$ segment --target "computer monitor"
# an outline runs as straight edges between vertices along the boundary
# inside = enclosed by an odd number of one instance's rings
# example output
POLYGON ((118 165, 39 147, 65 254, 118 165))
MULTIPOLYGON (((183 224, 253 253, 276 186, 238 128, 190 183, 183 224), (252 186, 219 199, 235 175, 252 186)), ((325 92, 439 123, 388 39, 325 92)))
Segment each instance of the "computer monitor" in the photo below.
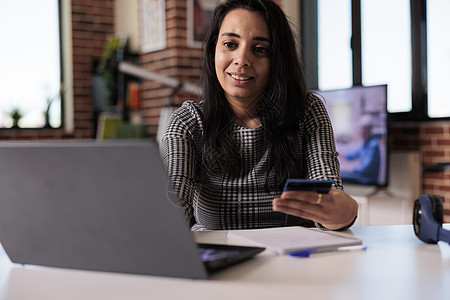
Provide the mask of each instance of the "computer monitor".
POLYGON ((357 86, 349 88, 323 91, 317 90, 313 91, 323 100, 329 114, 333 127, 336 146, 339 156, 341 175, 344 184, 370 185, 384 188, 388 183, 388 163, 387 134, 388 128, 387 105, 387 85, 376 85, 374 86, 357 86))

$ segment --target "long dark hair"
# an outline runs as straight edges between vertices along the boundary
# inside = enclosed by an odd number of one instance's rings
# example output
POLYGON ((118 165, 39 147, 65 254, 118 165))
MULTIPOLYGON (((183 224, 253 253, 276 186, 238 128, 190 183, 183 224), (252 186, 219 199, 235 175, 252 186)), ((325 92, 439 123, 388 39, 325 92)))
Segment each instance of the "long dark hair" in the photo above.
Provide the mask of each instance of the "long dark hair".
POLYGON ((221 4, 215 9, 212 20, 203 44, 201 81, 203 86, 204 114, 204 125, 203 159, 206 164, 214 163, 218 164, 225 163, 239 169, 240 159, 233 141, 231 130, 235 117, 216 75, 214 60, 216 46, 221 25, 226 15, 232 10, 240 8, 259 13, 263 16, 269 27, 271 40, 270 55, 271 66, 269 83, 255 107, 263 125, 265 143, 269 150, 266 174, 266 189, 269 182, 267 181, 269 173, 273 170, 277 181, 270 184, 278 187, 290 176, 299 176, 299 166, 295 164, 295 151, 298 146, 296 135, 300 117, 304 114, 304 106, 306 95, 306 85, 303 70, 298 55, 294 36, 288 20, 279 6, 271 0, 230 0, 221 4))

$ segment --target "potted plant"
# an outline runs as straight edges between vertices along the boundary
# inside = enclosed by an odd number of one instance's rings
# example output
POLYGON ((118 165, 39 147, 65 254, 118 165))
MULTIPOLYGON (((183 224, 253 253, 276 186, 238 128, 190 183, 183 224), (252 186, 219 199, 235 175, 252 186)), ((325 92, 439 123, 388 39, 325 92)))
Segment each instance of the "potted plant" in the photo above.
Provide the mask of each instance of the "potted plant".
POLYGON ((106 100, 104 104, 106 108, 107 107, 111 107, 117 105, 117 65, 119 62, 119 55, 122 50, 123 46, 123 39, 117 36, 112 36, 108 41, 106 45, 102 56, 100 62, 99 69, 99 73, 102 75, 107 92, 106 100))
POLYGON ((138 61, 139 57, 138 53, 132 52, 127 38, 116 36, 112 36, 108 41, 103 52, 97 71, 103 78, 105 88, 107 93, 104 105, 107 110, 111 110, 112 107, 123 103, 118 103, 118 64, 122 61, 126 61, 134 63, 138 61))
POLYGON ((24 114, 21 108, 17 106, 16 106, 12 108, 11 109, 8 113, 9 117, 12 119, 13 123, 12 128, 19 128, 19 120, 23 118, 24 114))
POLYGON ((63 92, 63 88, 61 84, 60 90, 58 91, 56 95, 52 96, 47 96, 46 101, 46 106, 44 111, 44 115, 45 121, 44 128, 51 128, 50 119, 51 107, 55 100, 56 100, 60 99, 63 92))

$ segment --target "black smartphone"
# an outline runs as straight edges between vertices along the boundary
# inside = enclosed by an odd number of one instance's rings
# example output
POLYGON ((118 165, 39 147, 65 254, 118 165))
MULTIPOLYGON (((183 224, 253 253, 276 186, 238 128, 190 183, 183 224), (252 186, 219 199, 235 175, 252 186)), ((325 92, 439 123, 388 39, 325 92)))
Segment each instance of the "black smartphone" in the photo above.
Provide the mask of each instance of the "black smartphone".
POLYGON ((286 180, 285 186, 283 191, 294 190, 316 191, 318 193, 324 194, 328 193, 330 189, 333 182, 333 180, 322 180, 300 179, 291 179, 293 178, 286 180))

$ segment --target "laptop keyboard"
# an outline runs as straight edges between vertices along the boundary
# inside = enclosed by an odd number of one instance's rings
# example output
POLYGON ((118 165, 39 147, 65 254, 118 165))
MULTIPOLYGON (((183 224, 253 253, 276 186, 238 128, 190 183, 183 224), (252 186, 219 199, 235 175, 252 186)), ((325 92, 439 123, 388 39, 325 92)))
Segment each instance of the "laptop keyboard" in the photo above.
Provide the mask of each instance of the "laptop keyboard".
POLYGON ((239 254, 239 251, 235 250, 214 249, 203 248, 199 248, 199 249, 202 259, 203 262, 215 261, 216 260, 221 259, 239 254))
POLYGON ((205 266, 208 271, 217 271, 219 270, 249 259, 256 255, 258 253, 262 252, 265 248, 255 247, 241 246, 231 245, 209 244, 204 244, 200 243, 197 244, 199 253, 203 262, 205 266))

